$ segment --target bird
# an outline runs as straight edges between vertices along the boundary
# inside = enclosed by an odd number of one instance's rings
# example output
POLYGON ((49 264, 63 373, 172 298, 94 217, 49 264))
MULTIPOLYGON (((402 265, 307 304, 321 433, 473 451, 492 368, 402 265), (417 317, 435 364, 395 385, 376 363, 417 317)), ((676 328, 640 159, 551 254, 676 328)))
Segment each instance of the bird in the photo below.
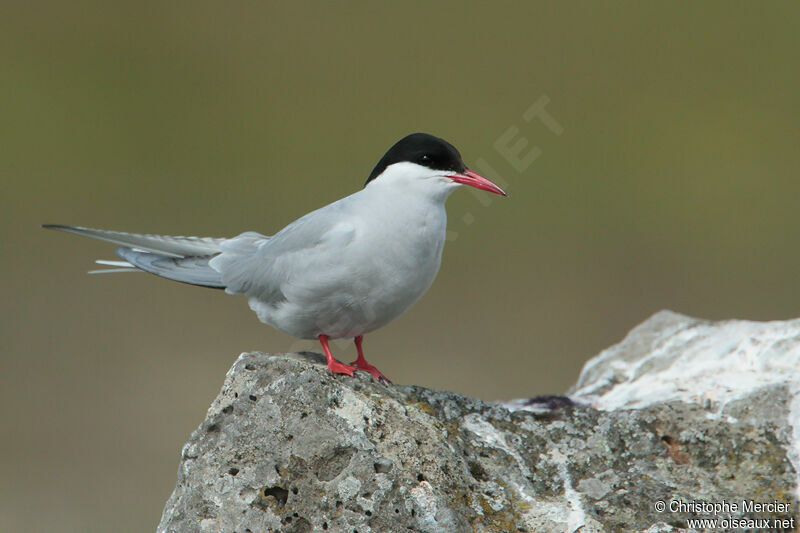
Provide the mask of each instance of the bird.
POLYGON ((129 233, 47 223, 43 227, 119 244, 115 252, 123 261, 95 261, 110 268, 89 273, 145 271, 167 279, 203 287, 223 289, 226 293, 245 296, 260 321, 295 338, 318 340, 323 348, 330 374, 353 376, 355 371, 365 371, 379 380, 390 381, 374 366, 366 361, 362 345, 364 335, 386 325, 412 307, 430 288, 440 268, 446 236, 446 200, 455 189, 465 185, 502 196, 508 195, 490 180, 467 168, 458 150, 446 140, 422 132, 404 136, 385 153, 369 175, 363 188, 352 194, 302 216, 271 236, 250 231, 231 238, 191 237, 129 233), (330 349, 329 339, 354 338, 358 358, 348 365, 335 360, 330 349))

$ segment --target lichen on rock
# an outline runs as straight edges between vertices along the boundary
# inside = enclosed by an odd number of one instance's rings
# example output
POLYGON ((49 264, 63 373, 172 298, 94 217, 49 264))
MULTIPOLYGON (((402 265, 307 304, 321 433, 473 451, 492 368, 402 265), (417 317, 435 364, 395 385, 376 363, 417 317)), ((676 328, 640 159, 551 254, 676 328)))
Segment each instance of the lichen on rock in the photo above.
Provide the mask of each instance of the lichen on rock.
POLYGON ((165 508, 158 531, 251 531, 424 531, 666 531, 683 528, 696 513, 657 512, 655 501, 774 500, 791 504, 792 512, 774 515, 790 518, 797 510, 799 416, 800 321, 766 323, 701 321, 663 311, 632 331, 625 340, 590 361, 568 397, 542 397, 499 404, 417 387, 385 385, 359 372, 354 379, 330 376, 320 355, 243 353, 228 373, 221 392, 183 450, 176 487, 165 508))

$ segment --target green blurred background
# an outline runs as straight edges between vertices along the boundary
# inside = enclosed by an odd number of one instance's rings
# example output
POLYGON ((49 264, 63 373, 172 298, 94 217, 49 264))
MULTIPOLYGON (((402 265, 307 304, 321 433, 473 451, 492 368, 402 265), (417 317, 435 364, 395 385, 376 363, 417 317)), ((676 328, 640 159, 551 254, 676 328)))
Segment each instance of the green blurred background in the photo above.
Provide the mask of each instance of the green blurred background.
MULTIPOLYGON (((239 352, 315 349, 260 324, 243 299, 142 275, 86 276, 95 258, 113 259, 113 246, 39 229, 39 224, 53 222, 141 232, 230 236, 249 229, 271 234, 296 217, 359 189, 381 153, 406 133, 427 130, 458 145, 469 165, 485 159, 512 195, 486 204, 462 190, 449 200, 451 238, 437 283, 412 312, 366 338, 367 355, 396 383, 417 384, 496 400, 567 390, 584 362, 656 310, 667 308, 705 318, 783 319, 800 315, 800 254, 798 239, 800 76, 800 7, 799 3, 399 3, 113 3, 4 3, 0 11, 0 196, 2 280, 0 379, 0 528, 4 531, 152 531, 175 482, 180 447, 198 424, 239 352), (542 154, 520 173, 494 147, 511 127, 542 154), (543 96, 564 133, 556 135, 537 119, 526 123, 521 114, 543 96)), ((337 344, 334 351, 346 362, 354 355, 350 344, 337 344)))

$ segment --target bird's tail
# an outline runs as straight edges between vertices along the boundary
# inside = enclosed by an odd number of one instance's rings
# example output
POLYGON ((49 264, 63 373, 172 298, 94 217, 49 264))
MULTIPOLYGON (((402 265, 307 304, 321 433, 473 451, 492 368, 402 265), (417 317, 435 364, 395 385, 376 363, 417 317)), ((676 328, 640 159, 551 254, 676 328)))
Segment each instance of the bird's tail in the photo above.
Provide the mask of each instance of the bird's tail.
POLYGON ((43 225, 44 228, 58 230, 123 245, 115 253, 125 261, 113 261, 97 260, 98 264, 114 267, 110 269, 94 270, 89 273, 128 272, 142 270, 169 279, 190 284, 214 288, 226 288, 220 274, 209 266, 209 260, 219 254, 221 243, 226 239, 175 236, 145 235, 103 230, 73 226, 55 225, 43 225))

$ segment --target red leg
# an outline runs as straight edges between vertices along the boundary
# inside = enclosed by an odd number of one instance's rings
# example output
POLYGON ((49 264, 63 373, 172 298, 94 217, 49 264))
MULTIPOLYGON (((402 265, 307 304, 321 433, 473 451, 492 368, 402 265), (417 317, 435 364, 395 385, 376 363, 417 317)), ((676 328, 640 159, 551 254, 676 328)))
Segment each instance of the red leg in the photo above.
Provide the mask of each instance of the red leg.
POLYGON ((355 343, 357 348, 358 356, 357 360, 351 363, 355 368, 368 372, 376 378, 386 381, 387 383, 391 383, 377 368, 367 363, 367 362, 363 354, 362 344, 363 340, 363 335, 355 337, 355 343))
POLYGON ((331 374, 344 374, 353 377, 354 375, 355 368, 338 362, 333 357, 328 344, 328 336, 324 335, 320 335, 318 338, 324 350, 327 360, 328 368, 331 374))

